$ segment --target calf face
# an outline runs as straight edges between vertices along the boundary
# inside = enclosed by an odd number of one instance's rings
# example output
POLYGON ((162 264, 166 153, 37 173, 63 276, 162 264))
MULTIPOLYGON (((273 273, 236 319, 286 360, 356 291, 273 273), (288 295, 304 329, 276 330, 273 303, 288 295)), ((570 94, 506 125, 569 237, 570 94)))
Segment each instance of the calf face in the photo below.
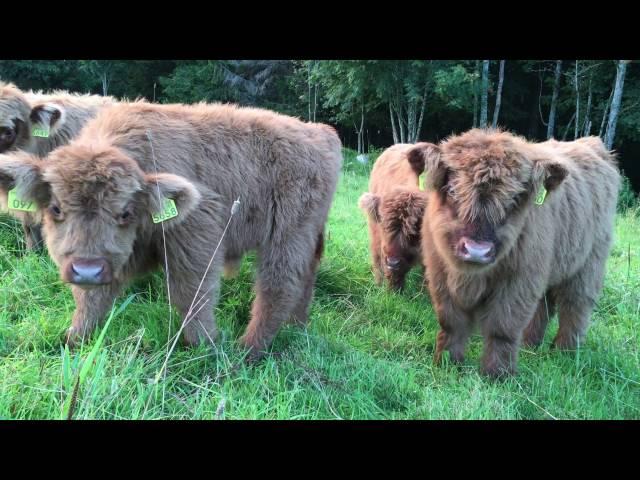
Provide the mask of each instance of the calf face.
POLYGON ((23 93, 13 85, 0 82, 0 154, 28 148, 32 136, 31 127, 38 126, 51 132, 60 127, 64 120, 64 111, 61 106, 53 103, 41 103, 37 105, 31 105, 23 93))
POLYGON ((401 189, 397 189, 383 196, 373 194, 368 192, 362 195, 359 202, 360 207, 366 212, 370 220, 378 229, 380 237, 380 254, 381 264, 377 266, 382 270, 391 288, 400 290, 404 285, 404 280, 407 273, 420 259, 420 231, 426 203, 423 195, 418 192, 401 189))
POLYGON ((541 193, 553 191, 565 178, 568 171, 560 164, 515 147, 506 134, 503 141, 488 140, 488 136, 478 136, 477 141, 453 139, 445 143, 441 148, 431 144, 421 144, 409 152, 409 160, 414 164, 423 163, 426 174, 426 188, 432 193, 429 198, 434 203, 429 212, 429 224, 439 254, 453 267, 467 271, 484 271, 493 267, 514 245, 522 228, 526 209, 534 207, 534 198, 541 193))
POLYGON ((21 199, 35 201, 44 216, 44 231, 49 252, 59 269, 63 281, 87 288, 123 280, 125 269, 141 231, 153 229, 152 214, 162 211, 165 199, 173 199, 179 215, 163 222, 165 229, 178 224, 194 209, 200 198, 199 192, 188 180, 173 174, 145 174, 132 159, 114 147, 94 148, 67 146, 58 149, 43 161, 22 154, 0 157, 0 183, 6 189, 15 187, 21 199))

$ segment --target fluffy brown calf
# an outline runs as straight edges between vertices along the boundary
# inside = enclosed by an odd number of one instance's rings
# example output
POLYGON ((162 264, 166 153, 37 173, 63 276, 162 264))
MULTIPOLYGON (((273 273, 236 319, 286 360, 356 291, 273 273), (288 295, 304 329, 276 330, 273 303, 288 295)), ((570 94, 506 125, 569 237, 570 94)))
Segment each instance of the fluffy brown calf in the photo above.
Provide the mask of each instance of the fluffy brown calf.
POLYGON ((406 274, 415 265, 421 263, 420 244, 420 232, 426 201, 425 194, 418 189, 418 174, 407 160, 407 153, 414 145, 398 144, 386 149, 376 161, 371 173, 368 191, 359 198, 359 205, 367 215, 369 228, 370 246, 374 276, 377 284, 381 284, 384 276, 392 289, 401 290, 404 285, 406 274))
POLYGON ((542 340, 550 312, 557 306, 560 326, 554 344, 561 349, 574 349, 586 333, 591 313, 602 287, 605 266, 612 240, 613 223, 620 178, 614 159, 597 136, 570 142, 531 143, 506 132, 476 129, 447 140, 439 146, 424 144, 410 152, 410 160, 417 166, 425 165, 429 199, 422 230, 424 259, 429 279, 429 289, 441 328, 437 340, 435 360, 439 361, 444 350, 448 350, 452 361, 461 362, 472 325, 478 322, 484 337, 483 372, 493 376, 515 372, 520 341, 536 346, 542 340))
POLYGON ((14 182, 23 199, 34 200, 44 215, 44 232, 49 253, 60 269, 62 280, 71 283, 76 307, 68 337, 70 343, 88 335, 111 307, 116 296, 131 277, 154 266, 167 264, 171 301, 182 314, 186 344, 215 340, 217 331, 213 315, 224 258, 237 261, 247 250, 258 250, 257 290, 249 325, 241 341, 251 349, 251 357, 258 357, 270 343, 283 321, 306 322, 318 265, 323 248, 323 231, 342 161, 340 140, 333 129, 324 125, 307 123, 268 111, 224 105, 161 105, 138 102, 108 107, 86 125, 78 139, 54 151, 42 162, 25 158, 0 158, 0 182, 14 182), (174 200, 178 215, 161 223, 152 222, 152 213, 161 211, 165 198, 174 200), (234 201, 241 200, 223 239, 223 233, 234 201), (211 262, 212 255, 221 238, 222 244, 211 262))
MULTIPOLYGON (((23 92, 14 85, 0 82, 0 153, 23 151, 43 157, 59 146, 66 144, 77 135, 86 122, 95 116, 100 109, 115 102, 112 98, 95 95, 81 95, 58 91, 47 94, 40 92, 23 92)), ((27 248, 32 250, 43 243, 40 229, 41 218, 36 214, 19 211, 11 211, 13 215, 22 220, 27 248)), ((0 189, 0 205, 5 211, 7 192, 0 189)))

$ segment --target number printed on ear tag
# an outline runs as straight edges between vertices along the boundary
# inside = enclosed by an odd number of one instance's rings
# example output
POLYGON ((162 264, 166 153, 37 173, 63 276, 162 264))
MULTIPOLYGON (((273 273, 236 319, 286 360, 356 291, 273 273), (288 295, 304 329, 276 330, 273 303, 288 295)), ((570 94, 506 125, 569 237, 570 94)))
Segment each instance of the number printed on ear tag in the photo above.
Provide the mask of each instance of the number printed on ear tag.
POLYGON ((153 222, 157 224, 167 220, 178 216, 178 212, 174 200, 172 199, 165 198, 163 205, 163 211, 159 212, 152 215, 153 222))
POLYGON ((536 205, 541 205, 544 203, 547 193, 547 189, 543 186, 542 186, 536 197, 535 202, 536 205))
POLYGON ((426 173, 424 172, 420 175, 419 176, 419 189, 423 191, 425 190, 425 181, 426 173))
POLYGON ((50 133, 50 130, 48 126, 40 125, 39 126, 38 124, 33 126, 32 131, 32 136, 39 137, 48 138, 50 133))
POLYGON ((37 210, 35 202, 31 201, 25 201, 17 197, 15 189, 13 189, 8 192, 8 208, 14 210, 24 211, 29 212, 36 212, 37 210))

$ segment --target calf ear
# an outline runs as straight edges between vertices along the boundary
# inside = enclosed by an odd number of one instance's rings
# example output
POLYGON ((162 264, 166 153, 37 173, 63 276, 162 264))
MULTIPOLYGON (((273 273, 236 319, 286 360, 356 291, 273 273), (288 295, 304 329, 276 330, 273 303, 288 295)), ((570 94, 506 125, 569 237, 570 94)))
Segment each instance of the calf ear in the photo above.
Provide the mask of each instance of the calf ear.
POLYGON ((443 186, 446 175, 446 167, 441 160, 441 150, 437 145, 426 142, 421 142, 416 144, 412 149, 407 152, 407 159, 417 175, 426 174, 426 180, 425 185, 437 190, 443 186))
POLYGON ((536 162, 535 173, 537 179, 536 184, 542 184, 548 192, 552 191, 561 184, 569 173, 565 166, 558 162, 550 160, 540 160, 536 162))
POLYGON ((16 195, 20 200, 29 201, 33 201, 42 208, 48 204, 50 199, 50 191, 49 184, 43 180, 42 171, 42 161, 30 154, 23 152, 18 152, 6 155, 0 155, 0 205, 5 212, 7 209, 7 195, 10 190, 16 190, 16 195))
POLYGON ((202 196, 195 186, 191 182, 185 178, 177 175, 166 173, 150 174, 145 175, 146 185, 149 201, 149 215, 157 214, 163 211, 165 199, 169 199, 174 200, 178 215, 164 221, 165 225, 169 225, 173 226, 180 223, 197 208, 202 196))
POLYGON ((559 163, 552 162, 545 165, 546 177, 544 183, 545 187, 548 191, 552 191, 554 189, 563 182, 568 174, 567 168, 559 163))
POLYGON ((65 118, 65 113, 63 107, 57 104, 49 102, 33 106, 30 114, 31 126, 43 128, 51 133, 63 125, 65 118))
POLYGON ((379 211, 380 197, 372 193, 366 192, 360 198, 358 204, 361 209, 375 222, 380 223, 380 213, 379 211))
POLYGON ((412 220, 414 224, 418 229, 418 234, 420 228, 426 207, 427 198, 422 194, 418 195, 413 194, 410 201, 408 211, 408 215, 412 220))

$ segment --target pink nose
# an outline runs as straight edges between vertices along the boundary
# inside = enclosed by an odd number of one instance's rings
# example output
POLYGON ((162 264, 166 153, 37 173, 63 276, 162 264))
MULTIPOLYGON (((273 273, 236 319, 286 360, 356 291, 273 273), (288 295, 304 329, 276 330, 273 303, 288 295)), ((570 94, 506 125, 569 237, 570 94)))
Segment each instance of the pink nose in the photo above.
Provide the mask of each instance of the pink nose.
POLYGON ((492 262, 495 258, 495 246, 493 242, 483 241, 476 241, 466 237, 462 237, 459 241, 456 250, 456 255, 463 260, 474 263, 487 264, 492 262))
POLYGON ((73 259, 70 263, 67 272, 67 280, 72 283, 80 285, 96 285, 105 284, 111 282, 111 269, 109 263, 104 259, 99 258, 97 259, 73 259))

